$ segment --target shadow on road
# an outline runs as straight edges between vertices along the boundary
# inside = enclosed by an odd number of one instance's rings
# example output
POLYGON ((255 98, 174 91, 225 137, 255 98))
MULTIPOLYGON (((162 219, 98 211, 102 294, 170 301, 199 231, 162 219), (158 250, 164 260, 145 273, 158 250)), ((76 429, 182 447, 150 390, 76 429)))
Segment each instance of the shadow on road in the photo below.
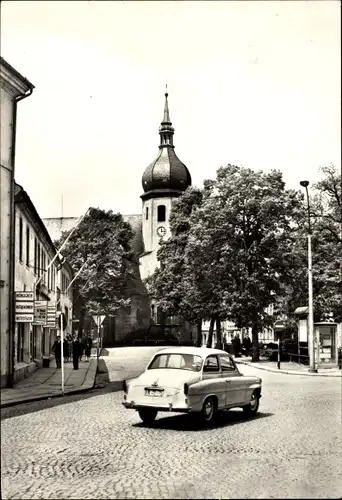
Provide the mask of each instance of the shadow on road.
MULTIPOLYGON (((261 412, 253 417, 247 417, 243 411, 235 410, 237 411, 229 411, 221 413, 216 417, 215 421, 209 426, 202 425, 199 420, 195 415, 179 415, 163 417, 158 419, 151 424, 147 427, 159 429, 185 431, 208 431, 215 428, 230 426, 238 424, 252 420, 256 420, 273 416, 275 414, 271 413, 261 412)), ((133 427, 146 427, 147 425, 141 422, 133 425, 133 427)))

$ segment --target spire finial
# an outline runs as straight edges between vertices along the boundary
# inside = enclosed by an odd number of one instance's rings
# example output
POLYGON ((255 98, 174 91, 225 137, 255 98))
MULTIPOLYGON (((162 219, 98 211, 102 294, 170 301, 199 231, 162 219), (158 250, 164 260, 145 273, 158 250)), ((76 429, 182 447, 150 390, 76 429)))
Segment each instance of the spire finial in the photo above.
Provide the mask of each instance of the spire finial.
POLYGON ((164 115, 162 124, 163 123, 171 123, 169 112, 168 101, 168 94, 167 90, 168 90, 167 86, 167 82, 165 86, 166 87, 165 96, 164 114, 164 115))

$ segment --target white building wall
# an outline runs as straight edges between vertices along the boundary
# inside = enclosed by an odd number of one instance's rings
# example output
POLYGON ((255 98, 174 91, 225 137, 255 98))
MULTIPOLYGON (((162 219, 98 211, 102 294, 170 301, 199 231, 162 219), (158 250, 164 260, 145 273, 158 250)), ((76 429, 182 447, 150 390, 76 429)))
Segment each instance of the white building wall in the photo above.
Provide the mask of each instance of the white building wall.
POLYGON ((1 336, 1 388, 12 384, 13 376, 13 355, 12 348, 14 333, 14 328, 12 312, 14 283, 12 270, 14 265, 12 249, 14 245, 14 237, 12 229, 14 221, 14 158, 15 154, 14 149, 15 126, 16 120, 16 98, 24 97, 27 92, 33 89, 32 85, 4 60, 0 59, 0 66, 0 182, 0 217, 1 223, 0 236, 1 240, 0 247, 0 314, 1 336))
POLYGON ((0 277, 1 281, 0 294, 1 336, 1 387, 6 386, 10 368, 9 364, 10 356, 9 346, 10 328, 10 269, 11 219, 12 211, 11 196, 12 170, 13 166, 11 162, 12 142, 13 130, 12 126, 13 108, 13 97, 1 87, 1 123, 0 158, 1 162, 0 181, 1 205, 1 211, 0 215, 1 221, 0 235, 1 239, 0 268, 0 277))
MULTIPOLYGON (((15 291, 35 291, 37 282, 39 278, 38 269, 35 271, 35 239, 40 244, 41 252, 40 261, 39 265, 41 269, 46 268, 53 258, 54 254, 51 248, 40 231, 36 229, 35 225, 21 205, 17 203, 16 207, 15 226, 16 234, 15 261, 15 291), (29 253, 27 256, 27 246, 26 233, 27 227, 29 230, 29 253), (22 222, 22 242, 20 246, 20 219, 22 222), (22 259, 20 259, 20 247, 22 244, 22 259), (46 259, 44 263, 42 256, 42 252, 46 255, 46 259)), ((50 342, 51 329, 40 325, 34 325, 31 323, 23 323, 22 326, 16 322, 15 329, 15 369, 19 368, 21 363, 32 363, 41 360, 42 356, 50 354, 49 350, 50 342), (20 328, 24 328, 24 338, 23 342, 24 346, 22 355, 18 354, 20 350, 20 343, 19 332, 20 328), (45 345, 43 348, 43 341, 45 345)), ((55 303, 56 299, 56 288, 58 285, 58 277, 57 264, 53 263, 51 267, 50 273, 42 271, 41 285, 45 285, 44 288, 46 295, 36 295, 36 300, 47 300, 50 304, 55 303)))

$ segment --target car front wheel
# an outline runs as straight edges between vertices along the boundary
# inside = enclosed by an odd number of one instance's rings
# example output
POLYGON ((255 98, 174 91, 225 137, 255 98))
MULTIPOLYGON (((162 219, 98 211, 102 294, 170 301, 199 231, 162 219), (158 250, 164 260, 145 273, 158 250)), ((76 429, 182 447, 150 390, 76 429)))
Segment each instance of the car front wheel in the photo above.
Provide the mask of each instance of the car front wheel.
POLYGON ((148 424, 152 423, 155 419, 157 415, 157 410, 145 408, 143 409, 138 410, 139 415, 141 419, 144 423, 148 424))
POLYGON ((208 397, 204 402, 202 409, 201 415, 202 419, 203 422, 208 423, 212 422, 215 417, 216 413, 216 403, 213 397, 208 397))
POLYGON ((256 414, 258 410, 259 406, 259 393, 258 395, 257 391, 253 391, 252 396, 251 394, 251 399, 249 404, 243 407, 243 411, 246 412, 244 413, 251 416, 256 414))

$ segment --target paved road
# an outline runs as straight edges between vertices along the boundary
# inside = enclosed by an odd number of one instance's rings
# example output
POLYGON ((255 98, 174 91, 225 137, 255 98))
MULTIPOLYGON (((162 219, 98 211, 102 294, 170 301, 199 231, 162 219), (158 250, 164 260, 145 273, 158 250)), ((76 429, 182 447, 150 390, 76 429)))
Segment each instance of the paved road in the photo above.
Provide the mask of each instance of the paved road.
POLYGON ((151 428, 142 426, 136 413, 121 406, 122 392, 105 393, 40 410, 35 405, 35 412, 4 419, 1 424, 2 498, 66 498, 320 498, 342 498, 341 387, 341 379, 285 375, 262 372, 244 365, 240 370, 246 374, 257 374, 263 378, 264 387, 259 417, 246 422, 240 410, 228 412, 214 428, 206 430, 192 427, 187 416, 161 414, 151 428))

